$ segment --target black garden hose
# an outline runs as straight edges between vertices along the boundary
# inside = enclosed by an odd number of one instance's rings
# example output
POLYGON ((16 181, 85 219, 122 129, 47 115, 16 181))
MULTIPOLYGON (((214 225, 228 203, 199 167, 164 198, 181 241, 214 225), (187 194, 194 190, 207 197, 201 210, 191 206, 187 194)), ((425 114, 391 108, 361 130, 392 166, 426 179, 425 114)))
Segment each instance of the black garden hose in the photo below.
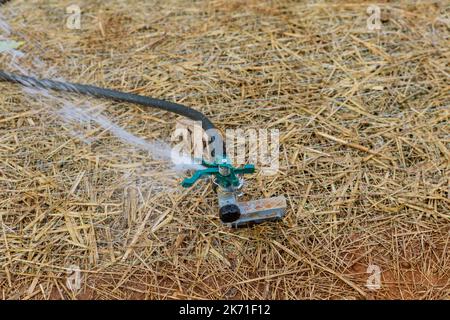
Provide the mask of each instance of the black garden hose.
MULTIPOLYGON (((181 115, 196 121, 201 121, 203 129, 209 134, 211 141, 215 141, 225 147, 222 139, 213 123, 201 112, 180 104, 174 103, 159 99, 107 89, 89 85, 77 84, 52 80, 42 79, 37 79, 33 77, 8 73, 0 70, 0 81, 6 81, 20 84, 27 87, 47 89, 89 95, 94 97, 111 99, 117 101, 133 103, 148 107, 156 108, 181 115)), ((223 148, 223 155, 225 155, 225 151, 223 148)))

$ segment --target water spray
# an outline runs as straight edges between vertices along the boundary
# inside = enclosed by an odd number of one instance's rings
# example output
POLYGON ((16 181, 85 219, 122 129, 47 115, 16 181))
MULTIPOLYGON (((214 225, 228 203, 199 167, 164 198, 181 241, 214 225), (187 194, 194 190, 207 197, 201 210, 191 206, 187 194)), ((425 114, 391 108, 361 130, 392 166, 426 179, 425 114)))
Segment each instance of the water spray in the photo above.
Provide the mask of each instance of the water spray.
POLYGON ((201 161, 204 169, 196 170, 192 176, 183 180, 181 185, 185 188, 191 188, 198 180, 209 177, 215 187, 218 196, 219 216, 223 224, 232 227, 241 227, 264 222, 280 220, 284 216, 286 207, 286 200, 284 196, 241 202, 237 199, 242 195, 242 188, 244 184, 244 175, 256 173, 254 164, 248 164, 241 167, 234 167, 226 154, 224 140, 214 125, 203 113, 183 105, 149 97, 112 90, 89 85, 77 84, 52 80, 42 79, 0 71, 0 81, 6 81, 20 84, 27 87, 45 89, 89 95, 93 97, 111 99, 117 101, 132 103, 171 112, 201 122, 203 130, 208 134, 214 150, 222 150, 213 155, 214 162, 201 161))

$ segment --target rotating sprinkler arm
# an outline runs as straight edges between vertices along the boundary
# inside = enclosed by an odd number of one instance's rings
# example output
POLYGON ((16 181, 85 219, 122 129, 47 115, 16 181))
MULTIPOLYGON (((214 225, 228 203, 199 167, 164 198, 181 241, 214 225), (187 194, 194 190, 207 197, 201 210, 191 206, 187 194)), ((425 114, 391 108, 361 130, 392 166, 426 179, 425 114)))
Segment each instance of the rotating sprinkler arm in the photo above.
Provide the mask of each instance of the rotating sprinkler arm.
POLYGON ((33 78, 28 76, 11 74, 0 70, 0 81, 6 81, 19 84, 27 87, 38 88, 89 95, 94 97, 111 99, 117 101, 134 103, 147 107, 156 108, 178 114, 202 123, 202 127, 209 136, 210 140, 215 144, 215 150, 223 150, 223 155, 217 154, 215 163, 202 162, 206 169, 196 171, 192 177, 185 179, 182 183, 182 187, 190 187, 198 180, 205 176, 214 176, 214 181, 219 187, 218 193, 219 201, 219 215, 223 223, 233 227, 238 227, 261 222, 281 219, 285 214, 286 202, 283 196, 274 198, 245 202, 238 202, 237 198, 243 182, 239 176, 255 172, 255 166, 248 164, 241 168, 233 167, 227 157, 223 140, 213 123, 201 112, 190 108, 183 105, 149 97, 112 90, 89 85, 77 84, 59 81, 33 78))

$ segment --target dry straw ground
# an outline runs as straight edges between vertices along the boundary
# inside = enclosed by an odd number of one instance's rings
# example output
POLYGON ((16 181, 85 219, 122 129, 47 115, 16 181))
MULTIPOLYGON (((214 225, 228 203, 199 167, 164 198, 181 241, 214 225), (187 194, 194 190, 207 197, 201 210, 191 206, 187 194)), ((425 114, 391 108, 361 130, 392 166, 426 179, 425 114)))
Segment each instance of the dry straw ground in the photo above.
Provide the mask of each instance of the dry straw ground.
MULTIPOLYGON (((77 1, 82 10, 81 31, 65 28, 66 8, 72 1, 14 1, 1 6, 1 15, 11 28, 10 38, 24 42, 22 58, 0 55, 0 68, 16 72, 18 66, 42 77, 51 76, 182 102, 207 113, 220 128, 277 128, 281 131, 280 173, 269 177, 258 174, 250 178, 246 192, 252 198, 285 194, 289 210, 283 222, 234 231, 222 227, 217 217, 216 196, 209 185, 201 184, 188 191, 176 186, 181 178, 171 174, 165 162, 152 159, 147 153, 127 145, 96 123, 78 128, 57 115, 62 100, 32 94, 15 85, 0 82, 0 297, 7 299, 109 299, 140 298, 155 299, 256 298, 273 299, 450 298, 449 231, 450 208, 449 9, 445 1, 419 1, 380 3, 382 30, 369 32, 366 24, 369 2, 281 1, 114 1, 111 5, 98 1, 77 1), (372 263, 381 267, 381 288, 373 292, 366 287, 367 269, 372 263), (66 280, 71 264, 81 267, 81 288, 76 293, 68 289, 66 280)), ((138 137, 168 141, 178 117, 125 104, 52 93, 77 105, 103 106, 103 114, 138 137)))

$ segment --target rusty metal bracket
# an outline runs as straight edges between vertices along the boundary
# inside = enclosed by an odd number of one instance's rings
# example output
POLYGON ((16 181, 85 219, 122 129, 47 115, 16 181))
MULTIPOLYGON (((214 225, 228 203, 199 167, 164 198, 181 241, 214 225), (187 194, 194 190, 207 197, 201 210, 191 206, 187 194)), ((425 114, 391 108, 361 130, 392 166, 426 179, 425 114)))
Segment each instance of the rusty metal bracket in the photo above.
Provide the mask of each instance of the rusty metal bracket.
POLYGON ((219 206, 221 208, 227 205, 237 205, 240 210, 240 218, 232 222, 223 222, 224 225, 234 228, 244 227, 268 221, 277 221, 282 219, 285 215, 287 204, 284 196, 280 196, 249 201, 245 202, 241 202, 237 200, 237 194, 233 192, 229 192, 221 190, 218 190, 219 206))

